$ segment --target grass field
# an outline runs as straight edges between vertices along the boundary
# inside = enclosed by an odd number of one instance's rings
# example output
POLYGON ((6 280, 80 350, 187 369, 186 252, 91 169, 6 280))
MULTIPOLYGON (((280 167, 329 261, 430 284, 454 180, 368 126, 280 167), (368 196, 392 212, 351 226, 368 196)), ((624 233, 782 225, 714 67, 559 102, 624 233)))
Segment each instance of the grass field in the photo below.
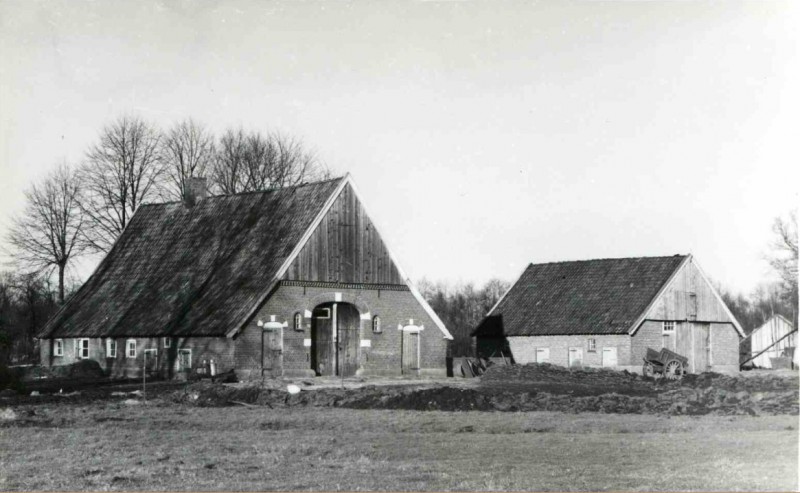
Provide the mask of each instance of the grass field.
POLYGON ((14 412, 27 418, 5 423, 0 430, 0 490, 567 490, 796 490, 798 486, 798 416, 728 417, 721 416, 679 417, 644 415, 466 412, 462 413, 304 408, 279 409, 238 407, 226 408, 195 408, 168 404, 126 405, 114 401, 75 405, 18 406, 14 412))

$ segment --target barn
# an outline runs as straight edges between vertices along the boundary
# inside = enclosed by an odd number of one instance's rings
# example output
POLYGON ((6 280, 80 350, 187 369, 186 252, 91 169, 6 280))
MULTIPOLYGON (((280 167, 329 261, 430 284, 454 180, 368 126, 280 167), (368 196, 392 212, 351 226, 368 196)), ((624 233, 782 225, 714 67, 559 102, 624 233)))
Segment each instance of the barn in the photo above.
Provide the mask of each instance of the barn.
POLYGON ((608 367, 640 372, 647 348, 668 348, 689 358, 688 371, 738 371, 740 338, 744 335, 741 327, 690 254, 662 257, 606 259, 530 264, 515 283, 474 330, 478 355, 487 358, 510 358, 517 363, 546 362, 566 366, 608 367))
POLYGON ((109 252, 79 291, 57 312, 40 333, 41 362, 45 365, 62 365, 93 358, 114 377, 139 376, 143 371, 168 377, 185 376, 187 372, 219 373, 234 369, 238 377, 396 375, 422 376, 446 374, 446 347, 451 335, 404 273, 367 212, 351 176, 268 191, 207 197, 204 179, 192 179, 183 201, 141 206, 109 252))

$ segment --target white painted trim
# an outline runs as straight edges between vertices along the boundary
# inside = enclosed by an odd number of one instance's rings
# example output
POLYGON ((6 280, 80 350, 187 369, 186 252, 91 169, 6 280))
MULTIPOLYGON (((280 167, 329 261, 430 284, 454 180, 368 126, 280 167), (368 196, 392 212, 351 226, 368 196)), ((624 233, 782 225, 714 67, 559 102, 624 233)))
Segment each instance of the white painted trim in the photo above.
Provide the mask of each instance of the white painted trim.
POLYGON ((644 321, 646 316, 657 301, 669 287, 673 282, 677 275, 687 263, 691 262, 692 255, 688 254, 684 260, 680 264, 673 272, 669 278, 659 290, 628 331, 629 335, 633 336, 644 321))
POLYGON ((117 343, 116 339, 112 338, 106 338, 106 358, 110 358, 115 359, 117 356, 117 343), (113 352, 112 349, 112 343, 113 345, 113 352))
POLYGON ((734 316, 722 299, 721 297, 700 266, 698 262, 692 262, 697 269, 707 286, 711 289, 712 293, 720 304, 721 304, 726 314, 728 315, 737 331, 740 335, 740 337, 746 337, 743 329, 738 321, 734 316))
POLYGON ((275 288, 283 276, 309 240, 313 233, 324 218, 344 188, 351 180, 349 173, 342 178, 341 177, 340 182, 328 198, 318 214, 309 226, 295 247, 283 263, 263 294, 237 325, 226 334, 229 339, 238 333, 260 308, 274 288, 275 288))
POLYGON ((77 359, 89 359, 90 355, 90 338, 77 338, 77 353, 76 355, 77 359), (84 356, 82 355, 83 349, 82 345, 85 340, 86 344, 86 355, 84 356))
POLYGON ((61 338, 56 338, 58 339, 54 339, 53 346, 53 356, 56 357, 63 357, 64 355, 64 340, 61 338), (61 350, 57 351, 57 348, 61 350))
POLYGON ((372 318, 371 313, 369 312, 365 312, 367 313, 360 314, 360 319, 363 320, 371 320, 372 318))
POLYGON ((349 173, 346 177, 346 183, 349 183, 354 194, 364 210, 367 217, 369 217, 375 231, 382 240, 389 256, 412 294, 441 331, 445 339, 453 340, 453 337, 447 329, 442 321, 425 300, 414 284, 406 274, 389 246, 386 237, 381 232, 373 216, 369 214, 361 195, 358 190, 349 173))
POLYGON ((528 263, 523 270, 519 275, 516 280, 505 292, 492 307, 489 311, 484 318, 492 315, 494 311, 518 282, 519 282, 521 278, 528 269, 533 263, 528 263))
POLYGON ((138 353, 137 352, 137 343, 136 339, 126 339, 125 348, 125 357, 128 358, 136 358, 138 353), (131 357, 130 353, 129 348, 133 348, 133 354, 131 357))

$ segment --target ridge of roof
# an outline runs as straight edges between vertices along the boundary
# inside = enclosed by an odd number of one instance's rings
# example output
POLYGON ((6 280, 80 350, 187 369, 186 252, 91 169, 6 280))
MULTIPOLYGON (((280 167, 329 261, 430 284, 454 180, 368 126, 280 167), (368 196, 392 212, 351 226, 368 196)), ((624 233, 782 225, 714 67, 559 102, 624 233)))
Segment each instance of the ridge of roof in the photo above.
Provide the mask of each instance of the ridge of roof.
POLYGON ((586 259, 568 260, 564 260, 547 262, 535 263, 531 262, 527 266, 538 266, 564 264, 585 263, 598 262, 617 261, 648 260, 674 258, 685 258, 691 255, 689 254, 673 254, 675 255, 651 256, 625 257, 610 257, 586 259))
MULTIPOLYGON (((337 177, 310 182, 305 182, 294 185, 283 187, 276 187, 263 190, 257 190, 233 193, 234 194, 227 194, 209 195, 202 200, 211 200, 249 195, 262 194, 295 190, 303 187, 315 185, 321 185, 332 182, 343 180, 349 175, 345 174, 337 177)), ((177 204, 182 204, 184 200, 172 200, 174 201, 158 202, 149 202, 141 204, 139 207, 146 207, 161 206, 177 204)))

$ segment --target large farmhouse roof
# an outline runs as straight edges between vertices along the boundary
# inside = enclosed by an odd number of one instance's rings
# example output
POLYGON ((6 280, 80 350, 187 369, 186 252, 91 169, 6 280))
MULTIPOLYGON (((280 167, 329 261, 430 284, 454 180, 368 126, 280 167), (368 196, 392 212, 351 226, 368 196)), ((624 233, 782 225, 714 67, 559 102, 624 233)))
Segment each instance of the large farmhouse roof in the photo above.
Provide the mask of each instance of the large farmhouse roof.
POLYGON ((537 264, 530 264, 519 279, 475 330, 472 335, 493 336, 596 334, 626 334, 687 257, 682 255, 676 256, 587 260, 537 264))
POLYGON ((269 191, 206 198, 190 207, 181 202, 141 206, 109 253, 84 285, 46 325, 39 337, 58 337, 189 336, 222 336, 246 319, 255 306, 265 298, 275 276, 334 194, 348 177, 269 191))

